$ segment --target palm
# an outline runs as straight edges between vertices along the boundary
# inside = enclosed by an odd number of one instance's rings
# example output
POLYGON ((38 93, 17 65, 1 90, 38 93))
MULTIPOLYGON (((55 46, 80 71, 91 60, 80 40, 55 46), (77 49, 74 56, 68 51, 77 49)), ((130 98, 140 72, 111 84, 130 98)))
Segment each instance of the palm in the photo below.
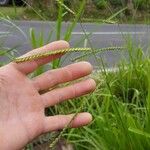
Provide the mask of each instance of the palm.
MULTIPOLYGON (((16 149, 20 149, 37 136, 41 134, 46 132, 63 128, 71 119, 74 115, 62 115, 52 116, 46 117, 44 113, 44 108, 50 106, 54 105, 69 98, 76 97, 85 94, 89 92, 95 88, 95 83, 91 79, 66 87, 52 90, 52 91, 43 94, 39 94, 40 91, 45 90, 58 84, 77 79, 83 76, 88 75, 91 71, 91 66, 87 63, 80 63, 76 64, 60 69, 49 71, 33 79, 29 79, 26 75, 36 69, 38 65, 43 64, 54 58, 50 57, 45 59, 32 62, 27 62, 22 64, 18 64, 12 63, 0 68, 0 129, 1 139, 0 139, 5 146, 0 146, 0 149, 16 149), (4 143, 11 143, 10 145, 4 143)), ((72 124, 72 127, 76 127, 81 126, 88 123, 92 118, 86 113, 78 115, 72 124)), ((59 44, 57 43, 51 43, 52 47, 59 44)), ((63 47, 65 47, 63 41, 62 43, 63 47)))
POLYGON ((2 123, 5 126, 1 126, 0 130, 1 129, 6 130, 9 134, 8 140, 15 140, 14 142, 19 140, 21 144, 21 145, 26 143, 26 142, 31 140, 36 136, 43 132, 44 128, 43 124, 44 116, 44 110, 43 103, 40 96, 33 86, 30 80, 24 75, 23 74, 12 67, 11 67, 5 72, 6 71, 1 71, 1 81, 2 79, 1 85, 2 89, 0 93, 0 105, 5 107, 0 109, 0 118, 3 118, 2 123), (7 101, 1 101, 1 100, 5 99, 7 101), (15 137, 14 139, 14 135, 18 135, 15 137))

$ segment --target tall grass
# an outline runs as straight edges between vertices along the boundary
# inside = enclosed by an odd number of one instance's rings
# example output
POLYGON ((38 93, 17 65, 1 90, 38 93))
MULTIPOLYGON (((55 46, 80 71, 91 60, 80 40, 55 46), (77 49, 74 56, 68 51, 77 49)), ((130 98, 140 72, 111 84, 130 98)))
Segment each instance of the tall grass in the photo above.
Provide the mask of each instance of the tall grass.
POLYGON ((114 149, 127 150, 125 149, 141 150, 150 149, 150 122, 149 113, 150 107, 149 103, 150 99, 150 92, 149 88, 150 84, 150 79, 149 75, 150 69, 150 61, 149 56, 144 56, 142 49, 135 47, 134 54, 132 49, 128 49, 130 53, 132 50, 132 54, 130 57, 130 62, 123 62, 117 67, 119 68, 117 71, 107 72, 104 74, 100 72, 94 74, 93 78, 97 81, 97 87, 96 91, 92 94, 85 97, 79 98, 77 102, 72 102, 75 104, 64 103, 64 109, 60 106, 61 112, 66 112, 68 107, 68 113, 71 108, 74 109, 78 108, 83 100, 87 102, 86 103, 83 109, 89 112, 93 115, 93 122, 89 126, 79 129, 72 129, 68 131, 68 134, 64 134, 65 137, 74 144, 76 149, 81 150, 85 149, 90 150, 107 150, 114 149), (131 57, 134 56, 134 58, 131 57))
POLYGON ((7 39, 11 37, 13 37, 13 33, 16 32, 14 33, 19 33, 21 37, 22 36, 25 39, 27 39, 27 37, 25 33, 14 23, 8 18, 7 18, 2 14, 0 12, 0 24, 1 24, 3 28, 4 26, 6 30, 2 32, 0 32, 0 58, 4 60, 0 62, 0 66, 4 65, 4 64, 8 63, 13 60, 17 56, 15 55, 19 55, 19 53, 18 48, 21 46, 19 45, 14 45, 13 47, 9 47, 5 46, 6 44, 7 39))
MULTIPOLYGON (((107 72, 104 65, 102 67, 104 71, 100 73, 96 73, 95 76, 97 80, 97 89, 94 93, 87 97, 79 98, 78 102, 67 102, 57 107, 58 111, 64 113, 70 113, 70 110, 76 110, 84 100, 86 103, 82 109, 92 113, 94 117, 94 119, 90 126, 79 129, 72 129, 68 131, 68 134, 64 134, 65 137, 74 144, 76 149, 91 149, 96 150, 119 149, 125 150, 128 149, 137 149, 142 150, 150 148, 149 139, 150 135, 149 124, 149 94, 150 94, 148 89, 150 84, 149 75, 150 70, 149 65, 150 65, 149 56, 144 56, 142 48, 133 46, 133 43, 127 43, 127 47, 129 56, 129 61, 125 61, 120 64, 118 68, 117 72, 107 72)), ((103 59, 101 59, 102 63, 103 65, 103 59)))

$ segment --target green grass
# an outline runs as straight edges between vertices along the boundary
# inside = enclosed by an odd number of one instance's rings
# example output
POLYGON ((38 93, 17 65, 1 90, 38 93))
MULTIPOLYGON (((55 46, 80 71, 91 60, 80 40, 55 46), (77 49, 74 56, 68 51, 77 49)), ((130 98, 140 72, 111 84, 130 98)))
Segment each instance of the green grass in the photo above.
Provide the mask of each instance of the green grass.
MULTIPOLYGON (((52 9, 46 9, 46 11, 41 10, 36 8, 20 7, 16 7, 10 6, 8 7, 0 7, 0 14, 2 14, 6 17, 8 17, 12 19, 21 20, 47 20, 56 21, 57 19, 58 14, 56 14, 60 11, 56 12, 52 9)), ((109 8, 99 10, 95 7, 93 8, 92 6, 91 8, 85 7, 84 13, 82 19, 83 22, 96 22, 98 23, 112 15, 116 12, 118 12, 121 8, 122 7, 113 9, 115 8, 107 9, 109 8)), ((136 15, 133 19, 133 16, 125 16, 124 13, 120 13, 116 18, 115 20, 119 23, 128 23, 130 24, 135 23, 144 24, 142 23, 150 24, 150 14, 148 10, 141 10, 136 12, 136 15)), ((66 13, 63 18, 63 21, 73 21, 72 18, 72 16, 67 13, 66 13)), ((63 13, 65 13, 64 11, 63 13)))
POLYGON ((93 121, 90 125, 80 129, 73 129, 69 130, 67 134, 64 134, 65 137, 74 144, 76 149, 79 150, 128 150, 126 149, 135 150, 144 150, 150 148, 150 119, 149 115, 150 105, 150 79, 149 75, 150 71, 150 61, 149 56, 144 56, 141 48, 134 48, 134 53, 132 49, 129 49, 129 53, 133 53, 130 56, 130 62, 123 62, 118 66, 119 70, 115 72, 109 72, 95 73, 93 76, 97 82, 97 88, 95 92, 87 96, 79 98, 72 102, 67 102, 59 106, 60 112, 67 113, 71 110, 76 110, 84 101, 84 105, 82 110, 90 112, 93 116, 93 121))
POLYGON ((0 7, 0 14, 3 14, 3 16, 8 17, 12 19, 19 19, 21 18, 24 19, 22 18, 26 16, 23 16, 25 8, 26 7, 16 7, 16 9, 13 7, 0 7))

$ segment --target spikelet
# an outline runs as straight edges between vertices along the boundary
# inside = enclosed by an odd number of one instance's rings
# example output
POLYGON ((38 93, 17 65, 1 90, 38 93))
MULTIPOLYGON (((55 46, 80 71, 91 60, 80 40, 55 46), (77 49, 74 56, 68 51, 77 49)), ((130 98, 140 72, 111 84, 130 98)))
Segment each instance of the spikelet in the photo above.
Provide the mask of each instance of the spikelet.
POLYGON ((74 11, 72 10, 59 0, 55 0, 57 3, 63 7, 69 12, 75 16, 76 15, 74 11))
POLYGON ((53 50, 47 52, 43 52, 31 55, 31 56, 20 57, 15 59, 14 62, 19 63, 28 61, 32 61, 38 59, 46 57, 53 55, 66 53, 69 52, 81 52, 88 51, 92 53, 93 52, 97 52, 106 51, 106 50, 108 51, 113 50, 117 50, 124 49, 124 47, 105 47, 107 48, 96 49, 94 50, 90 48, 71 48, 67 49, 53 50))
POLYGON ((74 115, 70 121, 62 130, 59 134, 55 139, 56 140, 52 141, 52 144, 51 142, 49 146, 51 150, 52 149, 54 148, 54 147, 60 139, 64 133, 69 127, 78 114, 82 107, 80 107, 80 108, 74 115))

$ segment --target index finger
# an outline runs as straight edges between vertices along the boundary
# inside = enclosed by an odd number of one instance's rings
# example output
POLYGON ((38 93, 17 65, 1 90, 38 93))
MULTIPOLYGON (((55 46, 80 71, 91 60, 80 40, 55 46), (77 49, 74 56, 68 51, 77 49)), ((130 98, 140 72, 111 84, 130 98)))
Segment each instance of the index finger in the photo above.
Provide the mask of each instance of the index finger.
MULTIPOLYGON (((13 62, 12 64, 20 71, 25 74, 28 74, 32 72, 38 68, 38 67, 47 63, 53 60, 62 56, 62 54, 56 54, 58 55, 53 55, 42 58, 37 59, 37 60, 22 62, 17 64, 13 62)), ((39 48, 35 49, 29 52, 22 56, 21 57, 29 56, 35 54, 43 52, 47 52, 52 50, 63 49, 69 48, 69 44, 65 41, 56 41, 39 48)))

